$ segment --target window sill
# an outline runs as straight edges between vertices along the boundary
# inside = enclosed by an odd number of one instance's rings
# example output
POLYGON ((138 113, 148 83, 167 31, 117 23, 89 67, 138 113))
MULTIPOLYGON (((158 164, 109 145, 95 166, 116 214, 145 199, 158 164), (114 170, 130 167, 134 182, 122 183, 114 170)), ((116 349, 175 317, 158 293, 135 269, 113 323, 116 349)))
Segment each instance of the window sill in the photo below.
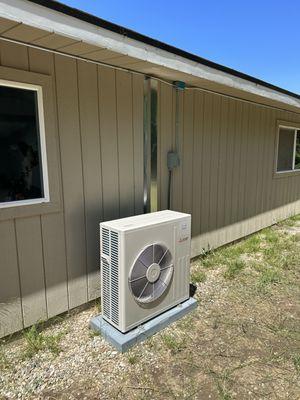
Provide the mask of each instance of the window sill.
POLYGON ((296 170, 292 171, 286 171, 278 172, 276 171, 273 176, 276 179, 278 179, 295 176, 300 176, 300 170, 296 170))
POLYGON ((48 202, 38 199, 41 201, 27 204, 26 205, 23 201, 22 204, 14 205, 2 207, 0 205, 0 221, 17 218, 34 216, 37 215, 42 215, 61 211, 61 204, 60 200, 48 202))
POLYGON ((45 198, 38 198, 34 199, 22 200, 16 201, 4 202, 0 202, 0 209, 5 209, 15 207, 20 207, 30 205, 48 203, 50 202, 49 199, 45 198))

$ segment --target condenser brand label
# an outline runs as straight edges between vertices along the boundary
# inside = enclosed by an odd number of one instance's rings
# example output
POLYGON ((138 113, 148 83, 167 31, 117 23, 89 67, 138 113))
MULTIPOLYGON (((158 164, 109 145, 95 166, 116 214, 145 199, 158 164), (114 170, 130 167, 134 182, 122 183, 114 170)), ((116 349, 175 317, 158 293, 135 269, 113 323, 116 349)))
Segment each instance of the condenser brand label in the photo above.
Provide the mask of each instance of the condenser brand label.
POLYGON ((180 243, 184 242, 188 240, 189 236, 183 236, 185 237, 180 237, 179 239, 179 243, 180 243))

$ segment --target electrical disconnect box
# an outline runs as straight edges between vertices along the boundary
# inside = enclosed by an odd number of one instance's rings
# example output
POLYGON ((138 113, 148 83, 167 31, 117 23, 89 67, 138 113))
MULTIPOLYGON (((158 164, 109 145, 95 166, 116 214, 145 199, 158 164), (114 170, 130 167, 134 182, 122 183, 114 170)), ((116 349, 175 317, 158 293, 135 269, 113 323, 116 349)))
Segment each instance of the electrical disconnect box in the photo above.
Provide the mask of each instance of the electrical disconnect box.
POLYGON ((178 152, 174 151, 169 151, 167 155, 167 165, 169 172, 180 165, 180 161, 179 157, 178 152))

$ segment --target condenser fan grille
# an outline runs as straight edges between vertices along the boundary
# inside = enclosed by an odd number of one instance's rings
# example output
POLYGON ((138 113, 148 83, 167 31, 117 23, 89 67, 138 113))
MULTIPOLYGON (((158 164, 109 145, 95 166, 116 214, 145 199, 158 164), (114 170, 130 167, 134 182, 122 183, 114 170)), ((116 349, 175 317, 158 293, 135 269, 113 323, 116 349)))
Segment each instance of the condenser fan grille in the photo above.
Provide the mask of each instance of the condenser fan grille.
POLYGON ((173 272, 173 261, 172 256, 168 248, 161 244, 152 244, 145 248, 139 255, 131 270, 129 278, 129 285, 132 293, 136 300, 141 303, 149 303, 153 302, 163 295, 163 294, 167 289, 171 280, 173 272))

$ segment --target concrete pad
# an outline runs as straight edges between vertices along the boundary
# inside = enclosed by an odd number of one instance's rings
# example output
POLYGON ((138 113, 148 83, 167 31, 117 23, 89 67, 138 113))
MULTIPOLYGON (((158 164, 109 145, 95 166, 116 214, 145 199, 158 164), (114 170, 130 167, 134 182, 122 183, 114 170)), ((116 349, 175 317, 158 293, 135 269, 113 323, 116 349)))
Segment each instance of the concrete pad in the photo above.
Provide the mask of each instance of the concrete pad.
POLYGON ((188 300, 163 313, 138 327, 126 333, 122 333, 103 319, 101 315, 95 317, 91 319, 90 324, 91 329, 102 334, 102 336, 120 352, 124 353, 125 352, 136 344, 143 341, 149 337, 160 331, 164 328, 187 314, 197 307, 197 301, 190 297, 188 300))

